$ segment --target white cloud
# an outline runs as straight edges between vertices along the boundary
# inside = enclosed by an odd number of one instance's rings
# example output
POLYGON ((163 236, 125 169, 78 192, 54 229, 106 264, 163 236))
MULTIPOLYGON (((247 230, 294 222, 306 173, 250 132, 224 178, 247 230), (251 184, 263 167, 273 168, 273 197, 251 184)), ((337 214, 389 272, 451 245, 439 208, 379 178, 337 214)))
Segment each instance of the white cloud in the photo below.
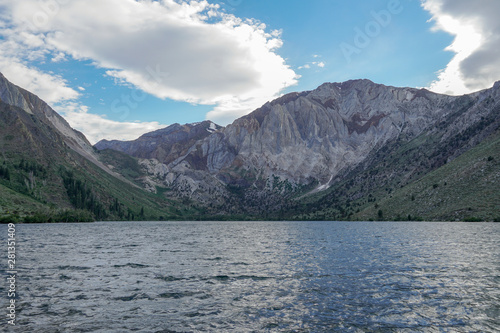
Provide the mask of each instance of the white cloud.
POLYGON ((227 123, 236 116, 245 114, 260 106, 262 102, 277 97, 283 89, 297 83, 298 76, 275 51, 282 46, 280 31, 267 32, 264 24, 254 20, 242 20, 203 0, 193 1, 177 1, 172 0, 152 1, 117 0, 57 1, 42 2, 37 0, 0 0, 2 10, 10 13, 9 23, 20 37, 20 32, 28 34, 22 40, 27 43, 30 35, 32 46, 29 50, 36 48, 41 52, 51 52, 57 54, 52 59, 56 61, 64 60, 66 55, 81 60, 92 60, 96 66, 108 69, 107 74, 158 97, 203 104, 216 104, 214 110, 206 116, 221 123, 227 123))
MULTIPOLYGON (((63 115, 72 127, 84 133, 91 143, 95 143, 102 138, 127 140, 134 139, 143 134, 167 126, 154 122, 122 122, 109 120, 102 116, 89 113, 87 107, 78 102, 80 95, 76 90, 68 86, 68 82, 60 76, 44 72, 37 68, 29 65, 24 59, 40 59, 49 52, 29 48, 37 40, 32 36, 28 36, 27 43, 20 42, 12 31, 4 30, 2 35, 7 37, 6 41, 0 43, 0 72, 11 82, 35 94, 50 105, 62 115, 63 115)), ((84 87, 78 86, 78 91, 85 91, 84 87)), ((61 58, 59 53, 56 57, 61 58)))
MULTIPOLYGON (((50 104, 70 99, 78 98, 79 93, 67 85, 67 81, 60 76, 46 73, 33 66, 29 65, 29 61, 43 61, 47 51, 41 48, 44 44, 44 40, 42 36, 23 31, 19 31, 10 28, 0 29, 0 47, 0 70, 5 76, 9 80, 13 83, 36 94, 45 101, 50 104)), ((4 8, 0 4, 0 11, 4 8)))
POLYGON ((484 0, 480 2, 465 0, 427 0, 422 3, 423 8, 429 11, 432 15, 432 19, 435 23, 434 30, 443 30, 455 36, 453 43, 445 49, 456 53, 445 69, 438 72, 438 79, 430 84, 430 89, 437 92, 452 94, 462 94, 490 87, 495 81, 500 79, 500 59, 498 55, 500 51, 500 22, 497 18, 500 14, 500 1, 494 0, 484 0))
MULTIPOLYGON (((311 69, 313 65, 314 66, 321 68, 324 68, 326 64, 322 61, 310 61, 303 65, 298 67, 297 69, 311 69)), ((312 58, 316 60, 316 59, 321 57, 321 55, 315 54, 314 55, 313 53, 312 58)))
POLYGON ((157 122, 124 122, 107 119, 104 115, 99 115, 88 113, 88 108, 77 102, 68 101, 66 102, 57 104, 55 108, 68 122, 74 128, 84 133, 88 140, 93 144, 97 143, 100 139, 133 140, 145 133, 166 127, 168 126, 157 122))
POLYGON ((51 61, 54 62, 60 62, 68 60, 66 58, 66 57, 65 53, 61 52, 60 52, 57 54, 53 57, 52 57, 51 61))
POLYGON ((3 57, 0 49, 0 70, 9 81, 29 91, 34 93, 47 103, 52 104, 67 100, 78 99, 79 93, 73 89, 67 86, 67 82, 62 78, 60 76, 47 74, 37 69, 38 68, 29 67, 13 58, 3 57))

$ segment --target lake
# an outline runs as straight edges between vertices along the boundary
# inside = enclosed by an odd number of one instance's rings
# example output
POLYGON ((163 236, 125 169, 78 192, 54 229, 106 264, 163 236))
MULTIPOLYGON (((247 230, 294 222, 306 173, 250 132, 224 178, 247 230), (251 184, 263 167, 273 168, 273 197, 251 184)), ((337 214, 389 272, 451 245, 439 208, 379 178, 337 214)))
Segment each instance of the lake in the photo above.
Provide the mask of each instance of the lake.
MULTIPOLYGON (((16 224, 17 310, 15 332, 405 332, 500 332, 500 223, 374 222, 99 222, 79 224, 16 224)), ((6 328, 7 286, 5 282, 0 285, 1 319, 0 328, 6 328)), ((7 244, 2 247, 2 276, 6 276, 7 244)), ((0 227, 1 244, 6 244, 7 226, 0 227)))

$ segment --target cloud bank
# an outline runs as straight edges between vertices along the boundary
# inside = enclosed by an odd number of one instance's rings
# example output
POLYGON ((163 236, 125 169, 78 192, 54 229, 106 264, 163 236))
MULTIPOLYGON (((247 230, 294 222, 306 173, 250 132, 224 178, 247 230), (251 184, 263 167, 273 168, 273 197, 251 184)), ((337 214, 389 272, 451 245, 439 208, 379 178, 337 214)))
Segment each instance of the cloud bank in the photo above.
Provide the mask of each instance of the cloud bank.
POLYGON ((425 0, 422 4, 423 8, 431 13, 434 24, 434 30, 442 30, 455 36, 453 43, 445 49, 456 53, 445 69, 438 73, 438 79, 431 83, 430 89, 440 93, 457 94, 463 94, 491 87, 494 82, 500 79, 500 36, 500 1, 494 0, 480 0, 476 1, 464 0, 425 0))
MULTIPOLYGON (((69 58, 80 60, 91 60, 96 67, 105 69, 107 74, 122 82, 160 98, 216 106, 206 117, 223 124, 249 112, 279 95, 283 89, 297 83, 298 76, 275 51, 282 46, 279 31, 267 31, 265 25, 255 20, 243 20, 206 1, 96 0, 79 1, 71 0, 0 0, 0 17, 3 40, 0 47, 0 69, 17 84, 23 85, 51 103, 69 101, 76 102, 80 92, 70 87, 61 77, 29 66, 30 61, 50 57, 53 62, 64 61, 69 58)), ((87 118, 77 119, 74 112, 67 112, 66 116, 71 124, 87 134, 91 125, 85 123, 87 118)))
POLYGON ((88 113, 88 107, 84 106, 77 102, 66 101, 56 105, 55 110, 65 118, 71 125, 85 134, 90 143, 95 144, 101 139, 132 140, 147 132, 149 132, 168 126, 157 122, 142 122, 120 121, 114 121, 106 118, 106 115, 100 115, 88 113), (72 124, 78 124, 83 126, 75 126, 72 124))

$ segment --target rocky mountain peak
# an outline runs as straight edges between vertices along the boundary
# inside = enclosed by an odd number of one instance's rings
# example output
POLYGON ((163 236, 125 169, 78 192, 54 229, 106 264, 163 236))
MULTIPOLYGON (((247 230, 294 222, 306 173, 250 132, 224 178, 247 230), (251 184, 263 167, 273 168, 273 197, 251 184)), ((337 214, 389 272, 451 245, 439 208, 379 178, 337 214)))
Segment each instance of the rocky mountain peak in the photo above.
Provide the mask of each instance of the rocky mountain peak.
POLYGON ((0 173, 0 185, 19 192, 23 199, 28 194, 40 205, 42 200, 58 206, 88 209, 98 218, 134 219, 134 211, 145 219, 144 212, 160 209, 164 215, 185 218, 200 205, 203 217, 226 215, 301 219, 364 219, 385 216, 399 220, 416 216, 429 216, 435 219, 459 219, 473 212, 463 209, 477 198, 486 196, 493 212, 499 191, 494 191, 498 177, 500 112, 500 81, 491 88, 461 96, 447 96, 420 89, 385 86, 366 80, 355 80, 339 83, 326 83, 311 91, 290 93, 268 103, 226 127, 221 127, 210 121, 188 124, 175 124, 143 135, 132 141, 102 140, 95 148, 119 150, 137 158, 109 150, 95 153, 83 135, 70 127, 67 122, 38 97, 12 84, 0 72, 0 126, 3 130, 1 143, 4 159, 0 173), (183 209, 177 198, 190 199, 189 208, 183 209), (75 191, 73 184, 82 179, 82 192, 75 191), (139 187, 159 195, 147 197, 139 187), (6 170, 10 170, 14 177, 5 179, 6 170), (83 192, 92 199, 83 203, 83 192), (177 206, 169 209, 173 199, 177 206), (429 204, 429 196, 436 198, 429 204))
POLYGON ((124 152, 132 156, 147 159, 156 159, 161 162, 166 163, 170 163, 187 152, 187 151, 196 141, 201 140, 224 128, 208 120, 201 122, 183 125, 175 123, 167 127, 144 134, 137 139, 128 141, 112 140, 101 140, 95 146, 98 150, 111 149, 124 152))
POLYGON ((8 111, 3 114, 4 120, 11 121, 17 119, 11 125, 23 132, 24 136, 30 139, 24 142, 29 145, 28 149, 36 151, 36 154, 44 155, 49 161, 51 155, 60 153, 68 148, 108 173, 116 177, 117 175, 111 171, 99 161, 92 146, 82 133, 72 128, 65 119, 56 112, 45 102, 34 94, 13 84, 0 72, 0 105, 8 111), (23 112, 29 114, 28 118, 23 112), (7 106, 11 108, 5 108, 7 106))
POLYGON ((15 106, 20 108, 28 113, 33 114, 33 112, 30 107, 30 106, 22 94, 20 88, 16 86, 9 81, 5 77, 1 72, 0 74, 0 100, 7 104, 15 106))
POLYGON ((73 129, 67 122, 67 121, 56 112, 44 101, 34 94, 13 84, 0 72, 0 100, 5 103, 19 108, 30 114, 34 115, 41 121, 55 128, 63 137, 66 144, 79 153, 89 159, 93 160, 96 164, 100 164, 94 154, 92 146, 82 133, 73 129))
POLYGON ((324 189, 341 171, 359 164, 373 150, 402 135, 413 137, 432 127, 436 122, 448 114, 449 109, 442 106, 457 100, 454 97, 432 93, 424 89, 401 88, 377 84, 365 79, 335 83, 326 83, 311 91, 289 93, 265 104, 253 112, 235 121, 215 135, 211 135, 198 142, 170 168, 172 174, 176 174, 176 167, 182 164, 182 172, 186 175, 186 166, 194 170, 207 170, 213 175, 230 182, 240 178, 231 171, 242 167, 249 170, 258 170, 259 177, 279 176, 293 183, 304 184, 315 178, 324 189))

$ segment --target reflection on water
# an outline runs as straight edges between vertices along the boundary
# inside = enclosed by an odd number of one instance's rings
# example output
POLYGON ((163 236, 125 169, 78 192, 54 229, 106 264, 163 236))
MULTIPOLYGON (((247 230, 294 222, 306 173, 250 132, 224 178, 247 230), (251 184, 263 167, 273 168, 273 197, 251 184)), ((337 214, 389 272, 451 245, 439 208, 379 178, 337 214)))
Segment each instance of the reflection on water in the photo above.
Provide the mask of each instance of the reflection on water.
MULTIPOLYGON (((275 332, 491 332, 500 331, 500 224, 482 223, 395 223, 293 222, 150 222, 144 223, 113 223, 26 225, 17 225, 19 282, 17 332, 223 332, 227 331, 244 332, 270 331, 275 332)), ((6 284, 1 284, 0 295, 6 295, 6 284)), ((0 227, 1 237, 6 235, 5 225, 0 227)), ((1 297, 1 307, 6 308, 5 297, 1 297)))

